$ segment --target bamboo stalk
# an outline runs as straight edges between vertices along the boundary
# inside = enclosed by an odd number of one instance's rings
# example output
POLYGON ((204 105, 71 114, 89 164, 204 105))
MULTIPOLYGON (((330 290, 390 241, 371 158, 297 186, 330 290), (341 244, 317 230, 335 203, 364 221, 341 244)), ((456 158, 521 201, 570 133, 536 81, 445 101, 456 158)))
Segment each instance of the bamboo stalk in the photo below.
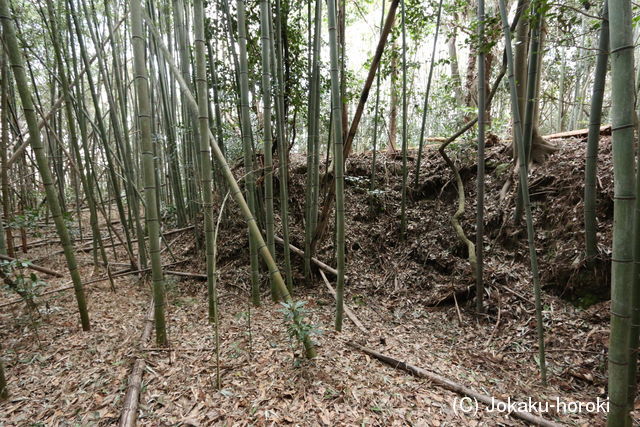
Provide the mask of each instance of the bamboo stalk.
MULTIPOLYGON (((345 303, 344 310, 346 315, 354 324, 359 330, 365 334, 368 334, 368 330, 366 328, 349 307, 345 303)), ((337 298, 336 290, 332 287, 325 274, 324 271, 320 270, 320 273, 327 288, 330 294, 335 298, 337 298)))
MULTIPOLYGON (((43 267, 33 264, 28 264, 27 268, 46 274, 56 277, 63 277, 63 274, 54 270, 43 267)), ((11 261, 18 261, 18 259, 1 254, 0 255, 0 260, 11 261)))
POLYGON ((48 202, 59 236, 65 250, 65 257, 73 282, 83 330, 88 331, 90 327, 89 316, 83 288, 68 230, 64 221, 58 200, 58 196, 53 182, 49 165, 40 136, 40 132, 29 86, 25 74, 23 58, 19 48, 15 30, 8 4, 8 0, 0 0, 0 18, 4 32, 4 39, 6 44, 11 65, 22 104, 30 135, 30 143, 35 153, 39 171, 44 184, 48 202))

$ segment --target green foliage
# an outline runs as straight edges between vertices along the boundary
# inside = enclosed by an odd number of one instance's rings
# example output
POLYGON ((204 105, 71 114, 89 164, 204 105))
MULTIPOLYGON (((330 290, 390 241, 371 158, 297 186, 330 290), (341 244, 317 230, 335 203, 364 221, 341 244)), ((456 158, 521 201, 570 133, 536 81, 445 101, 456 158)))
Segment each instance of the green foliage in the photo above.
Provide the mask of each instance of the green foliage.
POLYGON ((174 227, 177 225, 177 221, 178 217, 177 214, 177 210, 175 206, 170 204, 166 204, 161 206, 160 214, 163 224, 167 224, 174 227))
POLYGON ((31 231, 37 231, 39 228, 38 222, 41 220, 43 214, 42 209, 38 208, 31 209, 27 209, 21 214, 14 215, 11 221, 9 221, 8 225, 10 228, 17 229, 24 228, 31 231))
POLYGON ((6 288, 18 293, 22 296, 32 300, 41 293, 41 291, 47 284, 44 280, 40 279, 34 272, 27 272, 27 270, 31 264, 31 262, 27 260, 18 260, 6 261, 0 261, 0 269, 4 275, 12 282, 13 286, 5 285, 6 288))
POLYGON ((308 314, 307 310, 305 309, 306 301, 294 301, 290 302, 281 302, 282 307, 278 310, 283 313, 288 326, 287 333, 292 340, 296 340, 302 343, 306 340, 310 339, 315 335, 321 334, 321 330, 314 325, 311 324, 306 321, 308 314))

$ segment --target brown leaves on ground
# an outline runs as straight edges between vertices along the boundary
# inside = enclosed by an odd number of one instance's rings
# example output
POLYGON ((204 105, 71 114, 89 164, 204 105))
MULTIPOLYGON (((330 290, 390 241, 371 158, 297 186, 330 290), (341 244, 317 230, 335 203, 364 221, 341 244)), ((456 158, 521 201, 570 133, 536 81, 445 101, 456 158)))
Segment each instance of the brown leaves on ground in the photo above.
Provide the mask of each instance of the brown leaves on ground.
MULTIPOLYGON (((8 425, 112 425, 117 423, 133 360, 142 356, 146 361, 139 411, 139 425, 446 425, 523 425, 520 421, 481 408, 474 416, 454 412, 455 394, 386 366, 344 345, 350 339, 500 399, 544 401, 554 400, 591 402, 606 395, 606 350, 608 338, 608 303, 603 302, 582 311, 558 296, 558 289, 572 290, 571 278, 548 289, 543 298, 550 385, 544 389, 539 382, 533 296, 523 231, 511 225, 512 205, 499 201, 500 188, 511 173, 506 145, 494 144, 487 152, 487 232, 485 248, 488 314, 479 320, 473 315, 473 282, 464 250, 450 226, 455 190, 449 172, 436 154, 427 150, 420 187, 413 190, 408 212, 410 236, 406 242, 399 240, 399 161, 379 156, 377 192, 369 193, 370 155, 352 155, 347 164, 347 302, 371 333, 364 338, 348 320, 342 335, 332 331, 334 302, 322 285, 304 289, 300 274, 302 261, 294 256, 296 296, 307 301, 308 319, 323 332, 317 339, 319 357, 313 361, 300 361, 301 350, 288 339, 282 313, 268 300, 268 286, 263 276, 264 304, 261 308, 248 307, 249 271, 245 228, 233 207, 219 237, 221 363, 222 389, 216 390, 213 327, 206 322, 206 285, 200 282, 167 278, 167 325, 172 351, 141 349, 139 340, 149 296, 149 288, 132 277, 117 278, 115 295, 106 282, 87 289, 93 331, 81 333, 71 292, 49 295, 38 302, 43 316, 34 323, 25 308, 17 304, 0 312, 0 338, 11 398, 0 404, 0 419, 8 425)), ((547 162, 531 172, 537 242, 545 284, 561 281, 563 268, 577 268, 571 262, 582 250, 582 142, 565 140, 547 162)), ((458 145, 454 156, 465 182, 467 202, 463 226, 471 238, 474 231, 475 166, 472 146, 458 145)), ((607 142, 603 140, 599 176, 599 230, 603 247, 609 246, 611 173, 607 142)), ((304 203, 304 165, 295 157, 291 177, 292 243, 302 248, 302 211, 304 203)), ((190 231, 172 238, 172 252, 191 259, 185 270, 204 272, 204 263, 190 231)), ((541 414, 569 425, 601 425, 605 414, 541 414)), ((332 265, 332 241, 328 237, 319 248, 318 257, 332 265)), ((84 280, 91 278, 90 253, 82 256, 84 280)), ((47 258, 48 266, 64 271, 63 257, 47 258)), ((0 304, 16 296, 1 291, 0 304)), ((60 286, 64 281, 50 281, 50 287, 60 286)), ((165 250, 164 262, 173 261, 165 250)), ((44 253, 57 247, 41 248, 44 253)))

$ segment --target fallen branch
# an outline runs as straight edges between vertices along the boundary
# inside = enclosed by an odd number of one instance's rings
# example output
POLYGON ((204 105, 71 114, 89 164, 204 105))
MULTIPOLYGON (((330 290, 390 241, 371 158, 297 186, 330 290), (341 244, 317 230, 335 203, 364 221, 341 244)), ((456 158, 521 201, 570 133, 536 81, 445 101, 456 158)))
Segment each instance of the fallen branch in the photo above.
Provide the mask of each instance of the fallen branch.
POLYGON ((144 347, 139 350, 145 352, 205 352, 203 351, 210 352, 214 352, 216 348, 194 347, 165 347, 167 348, 159 347, 144 347))
MULTIPOLYGON (((310 261, 320 269, 337 277, 337 270, 324 263, 316 258, 312 257, 310 261)), ((289 247, 291 251, 304 258, 304 251, 296 247, 289 243, 289 247)), ((274 236, 274 241, 281 245, 284 245, 284 241, 278 236, 274 236)), ((349 279, 345 274, 345 281, 349 279)))
MULTIPOLYGON (((139 397, 141 389, 142 378, 146 365, 144 358, 137 358, 134 364, 130 375, 128 379, 128 388, 125 397, 122 412, 119 423, 119 427, 131 427, 136 426, 139 397)), ((154 322, 154 302, 152 297, 145 321, 145 325, 141 339, 141 348, 150 340, 154 322)))
MULTIPOLYGON (((588 128, 580 129, 550 134, 541 136, 544 139, 561 139, 575 137, 588 137, 588 128)), ((442 143, 447 141, 449 139, 446 137, 428 137, 425 141, 432 142, 437 142, 442 143)), ((600 126, 600 135, 609 135, 611 132, 611 124, 607 125, 600 126)), ((510 141, 509 139, 504 141, 510 141)))
MULTIPOLYGON (((53 270, 33 264, 28 264, 27 268, 46 274, 56 277, 64 277, 63 274, 53 270)), ((17 261, 17 259, 4 255, 0 254, 0 260, 13 261, 17 261)))
MULTIPOLYGON (((507 403, 493 397, 481 394, 463 385, 459 384, 440 375, 409 364, 360 345, 349 341, 347 345, 381 361, 394 368, 404 371, 421 378, 425 378, 450 391, 466 396, 490 406, 498 405, 508 407, 507 403)), ((560 424, 550 421, 538 416, 525 411, 520 411, 516 409, 509 414, 534 425, 549 427, 560 427, 560 424)))
MULTIPOLYGON (((112 272, 111 278, 117 278, 145 272, 152 270, 149 268, 133 270, 129 268, 112 272)), ((73 285, 67 285, 62 287, 44 292, 37 297, 40 298, 52 294, 74 289, 73 285)), ((101 282, 109 280, 108 276, 98 278, 83 282, 83 287, 89 286, 101 282)), ((0 308, 17 304, 24 301, 22 299, 16 299, 0 304, 0 308)), ((176 261, 162 266, 163 268, 175 265, 187 261, 187 260, 176 261)), ((179 272, 164 271, 165 274, 178 273, 179 272)))
POLYGON ((207 275, 198 273, 189 272, 173 271, 167 270, 163 272, 168 275, 180 276, 193 278, 201 280, 207 280, 207 275))
MULTIPOLYGON (((586 129, 580 129, 576 130, 557 133, 542 136, 545 139, 561 139, 575 137, 587 137, 589 130, 587 127, 586 129)), ((600 127, 600 134, 604 134, 606 135, 611 133, 611 125, 604 125, 600 127)))
MULTIPOLYGON (((347 316, 364 334, 368 334, 368 331, 349 307, 345 303, 344 307, 344 311, 347 316)), ((326 276, 322 270, 319 271, 323 279, 326 286, 333 297, 337 298, 336 292, 329 282, 326 276)))
MULTIPOLYGON (((177 233, 190 230, 196 227, 192 225, 183 228, 171 230, 166 232, 162 233, 164 237, 177 233)), ((76 249, 77 251, 82 252, 87 252, 93 250, 93 245, 92 247, 93 242, 92 241, 83 246, 76 249)), ((105 249, 123 245, 125 243, 123 242, 111 243, 113 244, 104 245, 105 249)), ((130 243, 137 243, 139 239, 133 239, 130 243)), ((145 240, 148 240, 148 237, 145 237, 145 240)))

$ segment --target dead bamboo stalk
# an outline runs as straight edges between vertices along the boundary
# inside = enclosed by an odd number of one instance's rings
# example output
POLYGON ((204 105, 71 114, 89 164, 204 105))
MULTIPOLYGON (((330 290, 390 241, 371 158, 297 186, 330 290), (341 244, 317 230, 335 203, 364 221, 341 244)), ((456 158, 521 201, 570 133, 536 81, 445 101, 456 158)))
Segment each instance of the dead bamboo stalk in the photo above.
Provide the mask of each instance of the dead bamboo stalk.
MULTIPOLYGON (((134 270, 127 268, 125 269, 116 271, 111 274, 111 278, 113 279, 126 276, 150 271, 150 268, 134 270)), ((40 298, 48 295, 73 289, 73 285, 67 285, 62 287, 44 292, 37 297, 40 298)), ((109 280, 108 276, 93 279, 83 283, 84 287, 109 280)), ((17 304, 25 301, 21 298, 9 301, 0 305, 1 308, 17 304)), ((185 260, 179 261, 163 265, 163 268, 175 265, 187 261, 185 260)), ((164 271, 165 274, 184 275, 184 273, 172 271, 164 271)), ((188 273, 192 275, 196 273, 188 273)))
MULTIPOLYGON (((311 260, 312 263, 322 270, 335 276, 337 276, 337 271, 333 268, 326 264, 316 258, 312 257, 311 260)), ((291 251, 304 258, 304 251, 296 247, 289 243, 289 247, 291 251)), ((284 241, 278 236, 274 236, 275 241, 280 245, 284 245, 284 241)), ((345 274, 345 281, 349 279, 345 274)))
MULTIPOLYGON (((365 334, 368 334, 368 331, 357 317, 353 311, 345 304, 344 307, 344 311, 347 316, 355 325, 359 330, 365 334)), ((325 274, 324 271, 320 270, 320 273, 326 286, 333 297, 336 298, 336 290, 332 287, 325 274)))
MULTIPOLYGON (((404 371, 421 378, 425 378, 450 391, 466 396, 490 406, 498 405, 508 407, 507 403, 499 399, 486 395, 481 394, 465 386, 448 379, 440 375, 409 364, 360 345, 353 342, 348 342, 347 345, 361 351, 370 356, 375 358, 396 369, 404 371)), ((516 409, 509 414, 534 425, 546 427, 560 427, 561 425, 525 411, 520 411, 516 409)))
MULTIPOLYGON (((93 250, 93 240, 91 240, 83 245, 83 246, 76 248, 76 252, 88 252, 93 250)), ((171 230, 166 232, 162 233, 162 237, 166 237, 166 236, 195 228, 196 226, 192 225, 183 228, 171 230)), ((106 249, 122 245, 125 242, 116 242, 112 244, 104 245, 102 246, 106 249)), ((55 255, 63 253, 64 251, 60 250, 39 258, 36 260, 41 260, 49 257, 55 255)), ((139 239, 132 239, 130 243, 136 243, 139 239)), ((145 241, 149 238, 145 236, 145 241)))
MULTIPOLYGON (((119 424, 120 427, 132 427, 136 425, 139 399, 141 388, 142 378, 146 365, 144 358, 138 357, 135 361, 130 375, 128 379, 128 387, 123 404, 123 408, 119 424)), ((150 339, 154 323, 153 319, 154 307, 154 302, 152 297, 145 321, 145 325, 141 339, 140 347, 144 347, 150 339)))
MULTIPOLYGON (((54 270, 53 270, 33 264, 28 264, 27 268, 46 274, 56 277, 63 277, 63 274, 60 273, 54 270)), ((0 254, 0 260, 13 261, 17 261, 17 259, 4 255, 0 254)))

